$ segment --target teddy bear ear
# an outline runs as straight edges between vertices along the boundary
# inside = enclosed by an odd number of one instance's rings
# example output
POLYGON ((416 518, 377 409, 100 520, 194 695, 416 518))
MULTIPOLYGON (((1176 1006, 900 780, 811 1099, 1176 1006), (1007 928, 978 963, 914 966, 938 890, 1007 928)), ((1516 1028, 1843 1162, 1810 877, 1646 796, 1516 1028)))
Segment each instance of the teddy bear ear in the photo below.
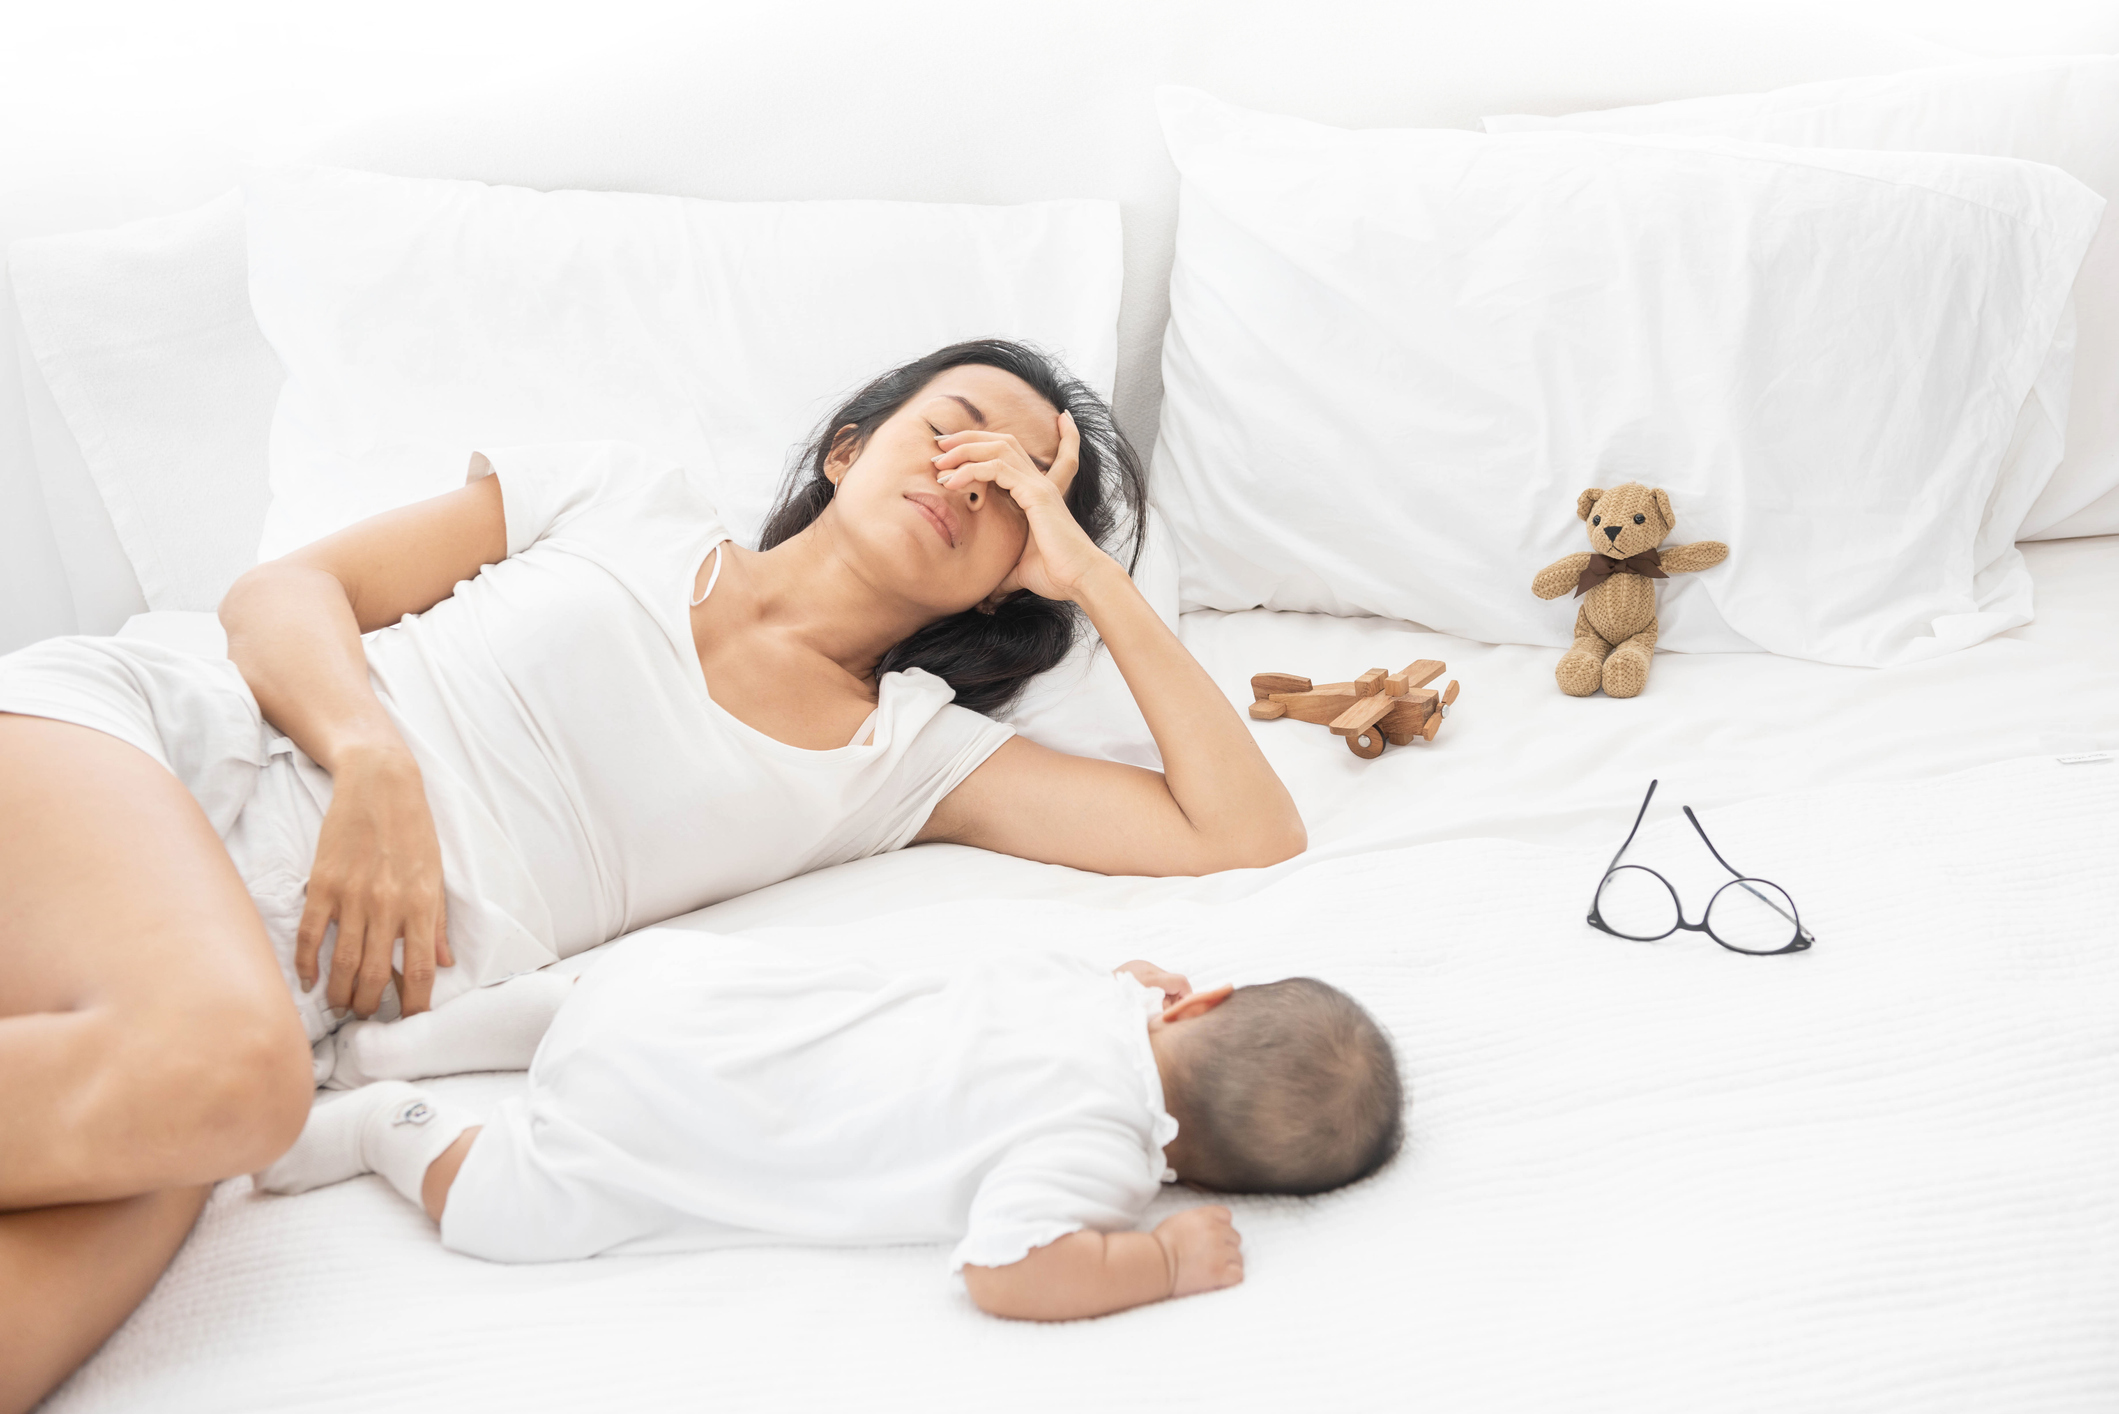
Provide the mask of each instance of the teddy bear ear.
POLYGON ((1580 493, 1577 500, 1577 511, 1578 519, 1587 520, 1596 501, 1604 494, 1601 488, 1590 488, 1580 493))
POLYGON ((1661 488, 1656 488, 1652 494, 1659 513, 1666 526, 1666 531, 1675 529, 1675 520, 1673 508, 1667 492, 1661 488))

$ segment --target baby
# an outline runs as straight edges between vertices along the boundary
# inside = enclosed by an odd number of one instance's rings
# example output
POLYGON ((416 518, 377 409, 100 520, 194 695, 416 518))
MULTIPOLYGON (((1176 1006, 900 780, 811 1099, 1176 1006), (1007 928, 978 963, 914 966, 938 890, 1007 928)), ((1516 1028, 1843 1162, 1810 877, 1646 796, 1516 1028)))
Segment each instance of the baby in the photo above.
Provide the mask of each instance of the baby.
POLYGON ((1068 956, 991 946, 936 965, 899 966, 677 932, 647 932, 623 943, 578 982, 532 973, 389 1028, 366 1022, 341 1034, 341 1068, 390 1073, 387 1045, 417 1021, 428 1068, 529 1068, 528 1087, 479 1127, 453 1105, 395 1079, 319 1104, 295 1148, 257 1178, 262 1190, 294 1193, 374 1170, 438 1221, 445 1246, 496 1261, 537 1261, 775 1241, 889 1244, 955 1240, 951 1261, 982 1310, 1019 1319, 1075 1319, 1232 1285, 1242 1280, 1241 1244, 1226 1207, 1191 1207, 1142 1234, 1134 1227, 1165 1181, 1229 1192, 1313 1194, 1356 1181, 1385 1164, 1400 1144, 1404 1098, 1393 1048, 1382 1028, 1345 994, 1310 978, 1193 992, 1186 980, 1137 961, 1111 973, 1068 956))

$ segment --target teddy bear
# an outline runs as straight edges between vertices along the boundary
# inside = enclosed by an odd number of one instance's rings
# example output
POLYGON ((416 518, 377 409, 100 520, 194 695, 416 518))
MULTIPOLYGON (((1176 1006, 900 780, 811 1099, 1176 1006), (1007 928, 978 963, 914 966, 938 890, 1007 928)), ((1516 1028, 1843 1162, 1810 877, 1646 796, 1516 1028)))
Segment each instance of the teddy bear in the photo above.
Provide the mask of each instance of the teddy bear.
POLYGON ((1629 482, 1607 489, 1588 488, 1577 499, 1577 514, 1585 523, 1593 552, 1568 555, 1537 573, 1532 589, 1540 599, 1553 599, 1572 590, 1583 598, 1572 645, 1558 663, 1555 676, 1563 692, 1586 697, 1601 688, 1611 697, 1630 698, 1644 689, 1659 629, 1653 580, 1712 568, 1728 556, 1728 546, 1718 541, 1704 541, 1657 549, 1676 524, 1667 492, 1629 482))

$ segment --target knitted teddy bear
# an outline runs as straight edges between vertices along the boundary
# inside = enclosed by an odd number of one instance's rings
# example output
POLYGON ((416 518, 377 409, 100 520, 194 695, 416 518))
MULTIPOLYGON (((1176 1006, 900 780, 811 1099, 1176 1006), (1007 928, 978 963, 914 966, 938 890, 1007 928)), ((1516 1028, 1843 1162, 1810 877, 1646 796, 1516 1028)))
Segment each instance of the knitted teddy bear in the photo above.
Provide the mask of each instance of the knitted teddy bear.
POLYGON ((1653 580, 1707 569, 1725 560, 1729 547, 1713 540, 1657 549, 1676 523, 1667 492, 1627 481, 1608 490, 1588 489, 1578 496, 1577 514, 1585 523, 1593 552, 1568 555, 1538 573, 1532 591, 1541 599, 1554 599, 1571 589, 1585 599, 1577 617, 1574 642, 1557 664, 1556 677, 1562 690, 1572 696, 1591 696, 1600 686, 1612 697, 1628 698, 1639 694, 1645 686, 1659 629, 1653 580))

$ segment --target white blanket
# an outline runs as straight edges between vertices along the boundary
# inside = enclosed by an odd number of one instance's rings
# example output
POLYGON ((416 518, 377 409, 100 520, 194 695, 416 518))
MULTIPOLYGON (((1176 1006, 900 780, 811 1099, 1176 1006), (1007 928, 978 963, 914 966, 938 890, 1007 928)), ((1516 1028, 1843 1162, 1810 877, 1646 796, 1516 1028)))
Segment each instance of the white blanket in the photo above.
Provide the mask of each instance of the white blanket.
MULTIPOLYGON (((2048 756, 1926 781, 1855 785, 1702 811, 1725 857, 1790 891, 1819 944, 1798 957, 1740 958, 1701 940, 1632 945, 1587 929, 1582 914, 1631 806, 1608 815, 1605 842, 1569 846, 1471 839, 1323 856, 1298 869, 1201 881, 1073 880, 1069 901, 962 900, 896 909, 855 928, 766 929, 787 947, 902 946, 957 933, 1053 941, 1114 963, 1142 955, 1205 982, 1314 972, 1360 995, 1396 1032, 1415 1095, 1406 1153, 1377 1180, 1319 1200, 1235 1200, 1249 1280, 1233 1291, 1058 1328, 1003 1324, 976 1314, 934 1248, 752 1251, 502 1269, 442 1251, 425 1219, 371 1177, 297 1198, 264 1198, 230 1182, 148 1304, 47 1407, 49 1411, 291 1409, 1298 1409, 2011 1411, 2109 1410, 2119 1393, 2119 838, 2119 762, 2062 766, 2048 756)), ((1667 788, 1631 856, 1670 875, 1696 918, 1718 878, 1667 788)), ((491 1103, 514 1076, 443 1082, 474 1103, 491 1103)))

